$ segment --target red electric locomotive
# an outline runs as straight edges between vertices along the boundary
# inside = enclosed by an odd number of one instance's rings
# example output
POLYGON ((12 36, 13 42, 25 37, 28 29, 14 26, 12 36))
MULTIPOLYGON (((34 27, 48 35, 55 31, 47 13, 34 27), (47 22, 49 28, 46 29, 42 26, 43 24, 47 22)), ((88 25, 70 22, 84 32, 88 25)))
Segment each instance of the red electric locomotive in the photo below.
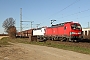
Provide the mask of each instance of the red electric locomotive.
POLYGON ((76 22, 66 22, 64 23, 57 24, 55 25, 50 26, 52 27, 47 27, 45 31, 45 37, 48 39, 55 40, 68 41, 78 41, 79 39, 80 37, 81 39, 82 33, 82 28, 80 24, 76 22))

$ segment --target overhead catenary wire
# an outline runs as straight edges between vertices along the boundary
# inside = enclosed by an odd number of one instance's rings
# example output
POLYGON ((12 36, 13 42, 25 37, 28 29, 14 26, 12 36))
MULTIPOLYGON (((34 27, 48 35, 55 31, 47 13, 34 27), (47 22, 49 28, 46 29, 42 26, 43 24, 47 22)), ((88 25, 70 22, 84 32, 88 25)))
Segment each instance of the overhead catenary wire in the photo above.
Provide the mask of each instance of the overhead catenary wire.
POLYGON ((87 10, 80 11, 69 15, 63 16, 60 18, 65 18, 71 16, 78 14, 84 13, 85 12, 90 11, 90 9, 85 9, 87 10))
POLYGON ((90 15, 86 16, 85 16, 73 19, 72 20, 80 19, 83 18, 90 17, 90 15))
MULTIPOLYGON (((65 7, 59 11, 45 18, 44 19, 48 18, 51 19, 51 18, 49 17, 54 16, 60 13, 68 8, 76 3, 80 1, 81 0, 75 0, 74 2, 65 7)), ((43 21, 42 23, 44 23, 43 21)), ((43 20, 43 19, 42 19, 42 20, 43 20)))
POLYGON ((65 7, 59 11, 49 16, 53 16, 63 11, 76 3, 80 1, 81 0, 75 0, 74 2, 69 5, 65 7))

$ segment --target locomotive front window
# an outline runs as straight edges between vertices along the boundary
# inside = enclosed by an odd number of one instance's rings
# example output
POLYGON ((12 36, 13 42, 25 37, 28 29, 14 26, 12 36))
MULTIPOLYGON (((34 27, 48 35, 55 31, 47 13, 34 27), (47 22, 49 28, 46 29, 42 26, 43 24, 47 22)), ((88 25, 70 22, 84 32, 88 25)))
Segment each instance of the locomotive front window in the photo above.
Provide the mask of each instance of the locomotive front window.
POLYGON ((81 26, 78 24, 75 23, 71 25, 71 28, 74 29, 81 29, 81 26))

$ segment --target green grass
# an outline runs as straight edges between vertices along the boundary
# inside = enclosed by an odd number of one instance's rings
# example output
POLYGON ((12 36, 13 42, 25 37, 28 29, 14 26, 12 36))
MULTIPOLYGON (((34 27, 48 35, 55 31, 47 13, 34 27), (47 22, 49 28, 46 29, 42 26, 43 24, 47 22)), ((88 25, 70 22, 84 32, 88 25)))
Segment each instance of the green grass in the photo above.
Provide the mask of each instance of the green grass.
POLYGON ((8 44, 7 38, 4 38, 0 39, 0 47, 8 45, 12 45, 9 43, 8 44))
POLYGON ((18 43, 20 43, 31 44, 45 46, 52 47, 61 49, 73 51, 86 54, 90 54, 90 48, 87 48, 79 46, 75 46, 62 44, 58 44, 50 42, 45 42, 47 43, 43 42, 34 42, 36 41, 30 42, 28 38, 21 38, 11 39, 6 37, 0 40, 0 46, 5 45, 9 45, 11 44, 7 42, 18 43))
POLYGON ((27 38, 23 39, 22 37, 22 39, 20 38, 10 39, 9 37, 5 37, 1 39, 0 42, 0 46, 12 45, 8 42, 17 43, 27 43, 25 44, 30 43, 28 39, 27 38))
POLYGON ((86 48, 78 46, 74 46, 62 44, 50 43, 46 42, 48 43, 40 42, 33 42, 30 44, 33 44, 45 46, 57 48, 67 50, 73 51, 86 54, 90 54, 90 48, 86 48))

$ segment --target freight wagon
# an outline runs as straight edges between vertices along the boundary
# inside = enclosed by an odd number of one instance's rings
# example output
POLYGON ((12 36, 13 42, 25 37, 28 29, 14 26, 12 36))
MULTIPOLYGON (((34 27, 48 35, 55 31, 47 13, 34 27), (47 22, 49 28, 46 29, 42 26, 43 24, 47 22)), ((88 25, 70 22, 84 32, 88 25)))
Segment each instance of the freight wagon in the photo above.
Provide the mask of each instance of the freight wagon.
POLYGON ((41 28, 34 29, 33 32, 33 36, 37 36, 38 39, 42 39, 43 41, 45 32, 45 27, 41 27, 41 28))
POLYGON ((16 37, 23 37, 24 38, 25 37, 30 38, 28 37, 33 35, 33 29, 28 29, 30 30, 21 31, 23 32, 18 32, 16 33, 16 37))

